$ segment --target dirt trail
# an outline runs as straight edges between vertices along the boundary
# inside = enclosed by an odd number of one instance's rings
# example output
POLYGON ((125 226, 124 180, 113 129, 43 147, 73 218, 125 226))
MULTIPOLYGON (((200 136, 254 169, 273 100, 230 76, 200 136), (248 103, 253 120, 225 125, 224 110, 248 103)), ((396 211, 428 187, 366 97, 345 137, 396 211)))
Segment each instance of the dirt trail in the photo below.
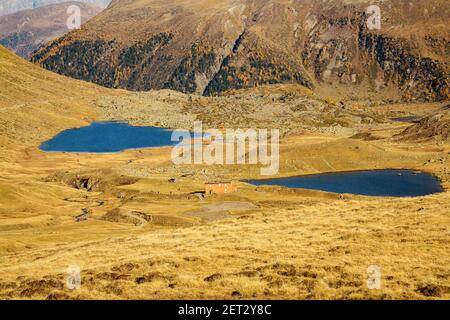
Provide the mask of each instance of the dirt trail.
POLYGON ((6 107, 0 108, 0 111, 10 111, 16 109, 20 109, 26 107, 32 107, 39 104, 52 104, 64 102, 69 102, 75 100, 91 98, 93 97, 85 96, 78 96, 76 97, 63 98, 57 99, 41 100, 18 104, 6 107))
POLYGON ((126 212, 123 214, 129 217, 138 221, 139 221, 139 224, 135 225, 137 226, 135 227, 142 228, 149 223, 148 222, 148 221, 141 217, 137 215, 132 212, 126 212))

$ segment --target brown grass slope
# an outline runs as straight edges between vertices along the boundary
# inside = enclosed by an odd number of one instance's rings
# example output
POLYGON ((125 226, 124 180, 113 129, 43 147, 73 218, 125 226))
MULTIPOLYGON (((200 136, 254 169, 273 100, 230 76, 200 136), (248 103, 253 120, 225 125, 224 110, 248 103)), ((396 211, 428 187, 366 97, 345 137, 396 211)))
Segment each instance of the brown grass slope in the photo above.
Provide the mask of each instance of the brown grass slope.
POLYGON ((100 94, 115 94, 107 89, 91 84, 61 76, 45 70, 26 61, 1 46, 0 47, 0 135, 2 140, 26 145, 35 144, 66 128, 80 126, 87 123, 86 121, 95 115, 95 111, 93 102, 100 94))
MULTIPOLYGON (((237 93, 223 99, 189 96, 168 91, 128 94, 65 78, 41 69, 0 48, 0 215, 0 299, 136 299, 181 298, 292 299, 449 299, 450 292, 449 192, 408 199, 377 198, 332 194, 315 191, 272 188, 257 190, 252 186, 238 182, 239 192, 235 194, 212 196, 202 201, 189 193, 202 189, 205 180, 257 178, 260 170, 255 166, 173 166, 168 148, 135 150, 114 154, 82 154, 44 153, 38 149, 39 144, 60 130, 86 124, 92 119, 116 120, 120 117, 146 124, 152 122, 155 114, 168 124, 171 116, 160 116, 164 106, 171 106, 179 118, 196 115, 215 126, 218 122, 208 111, 233 123, 232 114, 239 114, 238 106, 244 101, 244 118, 237 124, 256 123, 259 115, 266 126, 264 113, 252 112, 251 93, 270 117, 281 116, 284 108, 300 117, 299 111, 319 120, 315 111, 329 107, 322 101, 305 99, 305 88, 260 88, 254 92, 237 93), (367 288, 367 269, 371 264, 380 266, 382 271, 382 289, 373 291, 367 288), (81 287, 78 291, 67 288, 67 267, 75 265, 81 268, 81 287), (88 207, 92 213, 87 221, 75 223, 73 217, 88 207), (96 100, 102 101, 98 114, 96 100), (231 105, 222 110, 221 103, 231 105), (168 182, 175 177, 176 183, 168 182)), ((306 133, 290 136, 281 141, 280 174, 284 176, 319 172, 396 167, 425 170, 439 175, 448 191, 450 154, 450 144, 393 142, 387 139, 364 141, 349 139, 345 133, 306 133)), ((403 128, 403 124, 373 122, 368 128, 388 138, 403 128)), ((365 111, 361 109, 354 119, 359 120, 365 111)), ((353 120, 347 123, 358 128, 353 120)))

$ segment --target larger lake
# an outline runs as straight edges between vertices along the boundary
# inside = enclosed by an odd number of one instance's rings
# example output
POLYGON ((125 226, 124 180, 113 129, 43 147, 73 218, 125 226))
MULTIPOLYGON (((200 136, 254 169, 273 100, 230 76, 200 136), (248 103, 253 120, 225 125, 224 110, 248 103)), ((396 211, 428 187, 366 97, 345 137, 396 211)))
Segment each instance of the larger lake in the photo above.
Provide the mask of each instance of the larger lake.
POLYGON ((111 153, 130 149, 147 148, 169 146, 177 144, 179 142, 171 142, 172 131, 162 128, 133 126, 126 123, 116 122, 94 122, 86 127, 65 130, 50 140, 43 143, 39 148, 44 151, 61 152, 111 153))
POLYGON ((434 176, 426 173, 409 170, 372 170, 370 171, 360 171, 329 173, 281 178, 261 180, 249 180, 245 182, 255 185, 272 185, 296 188, 310 189, 345 194, 351 194, 375 196, 410 197, 427 195, 444 191, 439 180, 434 176))

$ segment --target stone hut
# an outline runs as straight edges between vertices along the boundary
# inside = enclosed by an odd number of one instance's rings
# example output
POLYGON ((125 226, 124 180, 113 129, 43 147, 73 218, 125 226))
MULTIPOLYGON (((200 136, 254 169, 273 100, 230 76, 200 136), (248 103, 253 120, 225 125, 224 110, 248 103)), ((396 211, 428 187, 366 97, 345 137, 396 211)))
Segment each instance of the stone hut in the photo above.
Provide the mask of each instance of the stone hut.
POLYGON ((205 193, 208 194, 223 194, 232 193, 237 191, 237 189, 233 184, 232 182, 207 182, 209 183, 205 183, 205 193))

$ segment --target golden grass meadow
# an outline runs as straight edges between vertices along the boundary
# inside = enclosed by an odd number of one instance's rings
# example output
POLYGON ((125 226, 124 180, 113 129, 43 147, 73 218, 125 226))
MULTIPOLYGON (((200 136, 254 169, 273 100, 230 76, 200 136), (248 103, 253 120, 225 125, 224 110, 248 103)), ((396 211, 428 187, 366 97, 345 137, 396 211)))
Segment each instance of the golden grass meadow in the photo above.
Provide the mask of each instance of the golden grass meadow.
POLYGON ((327 102, 301 86, 289 85, 270 86, 233 92, 221 97, 201 97, 167 90, 138 93, 109 89, 59 76, 29 63, 0 47, 0 298, 5 299, 448 299, 450 295, 450 192, 450 146, 448 138, 396 136, 412 124, 390 121, 393 116, 428 116, 446 109, 443 104, 419 104, 405 108, 400 104, 368 108, 362 104, 350 103, 344 108, 327 102), (158 125, 170 128, 189 128, 190 119, 199 119, 213 129, 221 119, 224 127, 237 122, 240 127, 272 124, 290 129, 283 132, 280 144, 280 176, 373 169, 404 168, 432 173, 441 180, 444 192, 412 198, 373 197, 278 187, 256 187, 240 181, 259 177, 259 167, 254 165, 236 166, 172 165, 169 147, 133 150, 110 154, 44 152, 39 149, 40 144, 65 129, 86 126, 90 121, 119 120, 138 125, 158 125), (238 188, 236 193, 207 195, 204 199, 191 193, 204 189, 204 183, 213 180, 232 180, 238 188), (382 276, 380 289, 370 290, 367 285, 367 268, 372 265, 380 266, 382 276), (69 266, 78 266, 81 272, 81 287, 71 291, 66 284, 69 266), (333 129, 323 129, 329 115, 339 119, 341 124, 333 129), (87 207, 91 213, 88 220, 77 223, 73 219, 87 207), (312 106, 307 117, 301 116, 302 105, 312 106), (256 108, 266 101, 274 103, 272 108, 256 108), (280 110, 289 113, 289 119, 278 117, 280 110), (239 117, 233 118, 234 111, 242 105, 239 117))

